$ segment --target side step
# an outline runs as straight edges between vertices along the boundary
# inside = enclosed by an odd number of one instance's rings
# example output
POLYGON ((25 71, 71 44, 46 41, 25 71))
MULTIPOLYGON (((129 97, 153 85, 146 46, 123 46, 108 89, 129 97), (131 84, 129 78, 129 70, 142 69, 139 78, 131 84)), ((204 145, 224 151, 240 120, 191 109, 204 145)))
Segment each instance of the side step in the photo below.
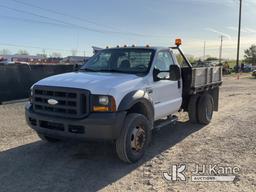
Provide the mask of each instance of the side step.
POLYGON ((169 125, 173 125, 176 124, 176 123, 178 119, 178 117, 174 115, 173 116, 169 116, 168 118, 163 120, 159 120, 154 123, 154 129, 157 130, 161 129, 161 128, 169 125))

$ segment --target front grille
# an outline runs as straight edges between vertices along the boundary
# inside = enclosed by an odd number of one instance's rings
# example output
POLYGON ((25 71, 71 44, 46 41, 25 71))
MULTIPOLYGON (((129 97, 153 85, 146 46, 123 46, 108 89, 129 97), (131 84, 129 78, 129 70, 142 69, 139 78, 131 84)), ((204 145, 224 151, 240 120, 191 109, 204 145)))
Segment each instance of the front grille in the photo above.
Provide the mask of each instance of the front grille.
POLYGON ((34 111, 39 113, 56 116, 70 118, 81 118, 89 114, 89 91, 79 89, 67 88, 58 87, 40 86, 34 86, 33 91, 32 103, 34 111), (57 101, 57 104, 49 104, 49 100, 53 100, 57 101))

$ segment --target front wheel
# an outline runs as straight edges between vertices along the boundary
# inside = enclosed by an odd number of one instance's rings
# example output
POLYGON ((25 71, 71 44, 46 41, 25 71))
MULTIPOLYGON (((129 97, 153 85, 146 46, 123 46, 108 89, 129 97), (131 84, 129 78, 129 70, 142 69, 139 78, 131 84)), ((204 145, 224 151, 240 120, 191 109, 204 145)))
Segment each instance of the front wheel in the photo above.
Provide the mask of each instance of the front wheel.
POLYGON ((149 120, 144 116, 140 114, 134 113, 130 113, 132 114, 128 114, 124 122, 124 126, 119 137, 116 142, 116 151, 119 158, 123 161, 129 163, 133 163, 141 159, 145 153, 145 149, 149 143, 151 132, 149 120))

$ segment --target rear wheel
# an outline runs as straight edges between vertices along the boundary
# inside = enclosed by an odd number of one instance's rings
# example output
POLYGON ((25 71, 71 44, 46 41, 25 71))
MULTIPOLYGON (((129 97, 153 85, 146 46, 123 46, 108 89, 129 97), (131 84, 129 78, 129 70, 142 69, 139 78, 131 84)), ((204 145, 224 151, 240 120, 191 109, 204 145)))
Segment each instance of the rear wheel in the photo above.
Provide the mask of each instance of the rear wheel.
POLYGON ((213 115, 214 103, 212 96, 208 94, 205 94, 201 96, 198 102, 198 107, 197 105, 198 110, 197 115, 198 113, 198 121, 201 125, 202 124, 206 125, 210 123, 213 115))
POLYGON ((146 117, 140 114, 134 113, 130 113, 132 114, 128 114, 125 120, 123 129, 122 130, 120 137, 117 139, 116 144, 116 149, 118 157, 123 161, 128 163, 132 163, 137 161, 141 159, 143 156, 145 152, 146 146, 148 145, 150 138, 151 131, 150 126, 150 124, 146 117))
POLYGON ((188 106, 188 111, 189 119, 191 123, 198 123, 198 119, 197 108, 198 101, 200 97, 199 95, 193 95, 192 97, 191 95, 188 106))
POLYGON ((48 136, 42 135, 44 134, 37 133, 37 134, 41 140, 42 138, 42 140, 47 142, 54 143, 60 141, 59 139, 53 138, 48 136))

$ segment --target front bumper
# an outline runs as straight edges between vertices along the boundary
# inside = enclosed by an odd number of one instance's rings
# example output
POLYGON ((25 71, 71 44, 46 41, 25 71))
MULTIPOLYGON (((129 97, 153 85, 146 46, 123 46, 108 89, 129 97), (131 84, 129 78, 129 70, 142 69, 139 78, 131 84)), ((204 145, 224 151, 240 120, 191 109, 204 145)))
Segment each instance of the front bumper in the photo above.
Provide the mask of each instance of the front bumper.
POLYGON ((34 112, 30 103, 28 103, 25 108, 25 112, 26 120, 29 126, 37 132, 44 135, 62 139, 63 138, 71 139, 94 140, 114 140, 118 138, 120 134, 126 114, 126 111, 111 113, 92 113, 84 119, 72 119, 62 118, 44 115, 39 114, 34 112))

